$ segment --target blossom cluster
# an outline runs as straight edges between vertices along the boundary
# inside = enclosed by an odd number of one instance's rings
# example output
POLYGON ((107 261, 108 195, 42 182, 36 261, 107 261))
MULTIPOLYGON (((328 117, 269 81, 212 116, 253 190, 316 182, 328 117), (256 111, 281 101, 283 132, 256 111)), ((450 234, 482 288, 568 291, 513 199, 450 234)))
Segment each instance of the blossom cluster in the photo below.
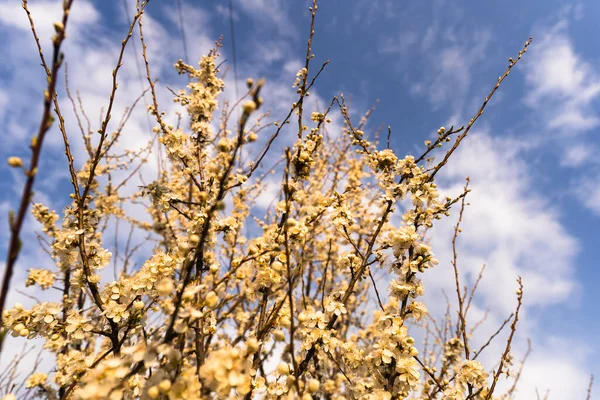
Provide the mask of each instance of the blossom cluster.
POLYGON ((164 155, 156 179, 126 196, 120 185, 114 185, 112 173, 135 161, 146 162, 144 152, 111 153, 117 134, 73 174, 85 189, 80 191, 75 182, 70 204, 60 214, 38 203, 31 210, 42 229, 54 266, 30 269, 25 285, 58 289, 63 295, 54 302, 40 302, 28 308, 19 303, 3 312, 4 327, 13 337, 40 338, 57 363, 53 371, 37 371, 26 379, 26 388, 66 399, 162 399, 263 398, 340 399, 469 398, 490 399, 494 386, 483 365, 469 354, 464 324, 448 341, 445 334, 435 339, 439 352, 420 352, 414 333, 429 320, 422 277, 440 263, 425 235, 466 193, 456 198, 442 198, 435 182, 435 171, 422 162, 432 149, 446 142, 452 132, 441 128, 435 145, 428 144, 421 157, 402 156, 370 139, 366 116, 354 127, 345 102, 334 98, 344 122, 341 135, 330 132, 332 108, 310 112, 310 121, 302 120, 308 94, 309 63, 298 72, 294 83, 299 99, 290 106, 298 118, 297 140, 283 152, 279 191, 266 211, 255 201, 274 180, 268 174, 256 175, 273 161, 271 144, 285 127, 278 124, 261 125, 266 115, 261 113, 263 80, 248 80, 248 94, 234 107, 219 99, 225 88, 217 50, 213 50, 194 67, 179 60, 174 68, 189 78, 188 89, 175 93, 175 100, 188 114, 189 126, 169 125, 155 100, 147 109, 158 123, 153 131, 164 155), (124 223, 132 230, 126 243, 107 244, 107 231, 124 223), (128 206, 146 211, 143 217, 125 212, 128 206), (272 136, 263 143, 257 133, 270 130, 272 136), (130 244, 132 236, 145 238, 138 246, 130 244), (115 265, 112 277, 105 267, 115 265))

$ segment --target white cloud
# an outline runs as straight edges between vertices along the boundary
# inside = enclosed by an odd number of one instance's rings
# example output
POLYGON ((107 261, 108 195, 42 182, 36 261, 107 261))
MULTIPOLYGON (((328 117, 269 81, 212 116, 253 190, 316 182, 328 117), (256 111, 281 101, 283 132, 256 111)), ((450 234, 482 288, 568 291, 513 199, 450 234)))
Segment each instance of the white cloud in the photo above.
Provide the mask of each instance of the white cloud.
MULTIPOLYGON (((442 187, 449 192, 456 194, 464 184, 463 179, 468 175, 471 180, 468 201, 472 204, 466 208, 463 224, 464 233, 459 238, 462 267, 471 274, 476 274, 483 263, 487 264, 486 277, 482 282, 482 291, 490 297, 484 301, 487 307, 507 313, 514 305, 499 301, 510 287, 509 293, 514 292, 516 276, 522 274, 528 295, 527 300, 528 305, 548 305, 563 301, 569 296, 577 285, 573 276, 573 259, 579 250, 576 239, 566 231, 560 221, 560 214, 536 192, 535 185, 525 162, 519 154, 518 144, 510 140, 494 138, 481 132, 476 132, 463 143, 442 174, 442 187)), ((436 247, 444 249, 446 255, 450 250, 448 244, 452 228, 449 223, 436 237, 441 243, 435 242, 436 247)))
MULTIPOLYGON (((100 23, 99 13, 88 1, 75 2, 72 17, 67 28, 68 36, 64 48, 69 68, 70 87, 73 94, 79 90, 86 111, 91 121, 92 132, 98 129, 102 106, 106 108, 112 82, 112 71, 116 63, 121 40, 126 34, 125 26, 116 32, 93 37, 93 33, 101 32, 105 28, 100 23)), ((0 4, 0 29, 10 37, 19 38, 14 41, 9 41, 3 49, 6 59, 19 64, 16 73, 22 74, 23 79, 0 80, 0 94, 10 93, 10 120, 5 122, 9 133, 2 137, 3 142, 22 152, 41 113, 36 109, 41 102, 43 81, 39 79, 43 74, 25 13, 18 2, 11 1, 0 4)), ((42 155, 43 168, 36 183, 34 201, 46 204, 60 212, 60 207, 68 201, 68 193, 58 192, 63 185, 68 185, 68 174, 59 133, 55 125, 48 133, 42 155), (44 191, 52 189, 53 197, 44 191)), ((40 226, 29 216, 25 222, 21 236, 25 244, 19 258, 12 281, 12 287, 7 300, 7 307, 18 301, 27 306, 32 304, 33 300, 17 292, 23 285, 29 268, 50 268, 53 264, 38 246, 35 236, 40 226)), ((177 39, 169 37, 164 28, 156 23, 148 13, 145 17, 145 33, 149 42, 148 50, 153 74, 156 78, 177 59, 173 54, 177 51, 168 45, 177 39)), ((116 97, 109 131, 115 128, 123 113, 141 93, 138 71, 129 47, 118 77, 119 86, 116 97)), ((60 72, 57 89, 76 165, 80 166, 87 157, 71 106, 64 92, 64 67, 60 72)), ((150 137, 147 122, 147 115, 142 102, 133 113, 121 138, 119 149, 140 149, 150 137)), ((34 3, 31 10, 42 43, 48 43, 53 31, 52 22, 59 19, 61 14, 61 1, 34 3)), ((10 362, 10 354, 20 350, 20 339, 9 338, 5 348, 12 349, 2 353, 0 371, 10 362)), ((166 107, 167 115, 171 116, 172 103, 170 94, 161 86, 159 104, 166 107)), ((5 208, 15 208, 21 193, 4 197, 11 202, 3 203, 0 210, 4 224, 5 208)), ((156 163, 148 162, 142 170, 151 181, 156 175, 156 163)), ((23 373, 29 372, 36 353, 30 353, 19 370, 23 373)), ((22 188, 22 179, 14 175, 11 188, 19 192, 22 188)), ((42 300, 49 300, 50 292, 33 292, 31 288, 26 291, 34 294, 42 300)), ((47 356, 42 368, 49 370, 53 367, 53 357, 47 356)), ((115 183, 120 181, 130 170, 114 174, 115 183)), ((3 243, 7 242, 7 231, 3 230, 0 234, 3 243)), ((5 271, 3 262, 0 266, 0 275, 5 271)), ((203 43, 204 36, 197 36, 198 40, 203 43)), ((105 238, 110 239, 112 234, 108 232, 105 238)), ((46 50, 46 58, 52 53, 46 50)))
POLYGON ((546 127, 567 134, 571 134, 592 129, 598 125, 600 121, 594 102, 600 95, 600 72, 596 69, 577 52, 574 45, 567 32, 568 25, 567 20, 563 19, 550 29, 542 34, 540 40, 535 42, 527 56, 526 63, 526 81, 530 89, 526 97, 526 104, 538 111, 544 120, 546 127))
POLYGON ((292 76, 296 74, 303 66, 301 62, 297 59, 293 59, 295 60, 288 60, 284 65, 283 70, 290 76, 292 76))
POLYGON ((445 44, 440 44, 438 50, 427 54, 425 62, 431 66, 424 75, 419 77, 417 82, 410 85, 411 93, 427 98, 435 110, 447 104, 449 100, 453 99, 452 103, 453 107, 452 112, 460 112, 465 104, 463 100, 466 96, 472 82, 472 70, 475 65, 482 60, 491 37, 490 32, 485 30, 465 35, 461 35, 460 38, 450 37, 445 44))
POLYGON ((576 188, 574 192, 581 203, 596 215, 600 217, 600 176, 584 177, 577 182, 576 183, 576 188))
POLYGON ((596 150, 593 146, 582 144, 576 144, 567 148, 565 152, 562 157, 560 164, 567 167, 578 167, 582 165, 588 161, 596 154, 596 150))
MULTIPOLYGON (((490 318, 491 325, 501 320, 514 307, 514 295, 505 301, 505 295, 514 293, 516 274, 523 274, 526 287, 526 310, 533 305, 545 306, 565 300, 577 285, 572 276, 573 268, 572 261, 577 251, 577 242, 565 230, 558 220, 559 216, 535 191, 525 164, 512 143, 493 139, 487 135, 473 134, 447 167, 443 176, 447 192, 458 193, 464 176, 471 175, 473 191, 468 199, 474 204, 467 209, 460 244, 460 265, 465 274, 472 278, 483 262, 489 265, 480 291, 481 297, 473 313, 481 314, 484 308, 490 308, 494 313, 490 318)), ((73 62, 70 66, 72 89, 79 88, 93 123, 97 124, 100 107, 105 106, 110 85, 110 74, 115 62, 115 51, 118 42, 103 41, 95 47, 84 41, 68 43, 72 47, 73 62)), ((470 65, 465 65, 464 58, 474 62, 478 59, 464 54, 461 46, 455 45, 444 50, 433 79, 426 82, 423 91, 435 103, 453 93, 454 88, 443 84, 460 74, 454 84, 464 88, 470 84, 470 65)), ((161 76, 182 53, 173 43, 179 43, 179 38, 170 36, 157 20, 151 18, 154 12, 150 9, 145 18, 150 60, 154 76, 161 76)), ((289 76, 281 80, 268 80, 264 90, 265 108, 273 108, 273 119, 280 119, 283 111, 287 111, 295 96, 290 83, 300 64, 289 61, 285 68, 289 76)), ((120 85, 114 120, 140 91, 137 70, 129 52, 119 79, 120 85)), ((528 367, 553 366, 553 373, 571 377, 581 373, 574 360, 555 355, 552 346, 545 347, 528 367)), ((263 11, 271 13, 261 18, 272 18, 282 30, 288 24, 279 1, 244 0, 241 4, 246 10, 259 14, 263 11)), ((135 114, 123 139, 123 147, 136 147, 147 138, 146 115, 140 108, 135 114)), ((193 37, 192 58, 204 52, 213 41, 202 32, 200 24, 187 23, 188 38, 193 37)), ((94 24, 99 22, 97 11, 88 3, 78 3, 87 17, 74 18, 72 29, 94 29, 94 24)), ((448 259, 451 225, 441 225, 434 244, 442 261, 448 259)), ((16 1, 0 4, 0 22, 20 31, 30 30, 26 20, 18 22, 8 21, 7 7, 15 7, 14 12, 23 13, 16 1)), ((430 290, 431 296, 439 295, 435 288, 446 288, 452 279, 447 263, 429 274, 436 277, 430 290)), ((525 376, 523 393, 527 393, 532 382, 547 382, 547 378, 538 374, 542 367, 525 376)), ((277 185, 268 188, 256 206, 267 206, 276 194, 277 185)), ((171 115, 173 110, 168 93, 160 92, 159 104, 171 115)), ((42 258, 24 255, 20 262, 22 272, 28 265, 43 263, 42 258)), ((68 126, 73 133, 73 146, 78 149, 77 159, 81 161, 81 143, 73 124, 68 126)), ((45 13, 39 23, 51 31, 51 24, 57 17, 45 13)), ((62 102, 67 121, 75 122, 65 97, 62 102)), ((36 67, 36 54, 29 45, 27 61, 36 67)), ((203 16, 201 10, 188 10, 190 19, 203 16)), ((533 332, 535 324, 524 322, 525 332, 533 332)), ((13 43, 9 48, 9 52, 25 52, 13 43)), ((24 280, 24 272, 14 277, 16 284, 24 280)), ((239 66, 251 76, 253 66, 239 66)), ((283 135, 282 141, 294 141, 294 135, 283 135)), ((148 163, 147 173, 153 173, 154 163, 148 163)), ((22 297, 12 292, 10 302, 22 297)), ((47 2, 49 9, 56 13, 56 6, 47 2)), ((317 92, 313 91, 311 101, 318 100, 317 92)), ((579 384, 582 379, 571 379, 573 385, 579 384)), ((32 98, 24 97, 21 101, 25 105, 32 98)), ((281 148, 283 142, 277 141, 275 150, 281 148)), ((473 49, 475 57, 484 50, 473 49)), ((279 49, 275 46, 267 51, 274 53, 279 49)), ((564 88, 565 84, 556 84, 556 88, 564 88)), ((596 204, 600 205, 600 190, 596 204)))
MULTIPOLYGON (((535 399, 535 386, 541 389, 551 388, 551 399, 574 398, 563 394, 580 392, 582 382, 587 382, 586 353, 581 351, 576 358, 558 350, 551 343, 577 342, 576 338, 551 338, 552 329, 541 325, 538 319, 551 305, 562 304, 568 301, 577 304, 577 292, 581 288, 575 277, 576 257, 579 251, 578 241, 566 229, 560 221, 560 214, 537 190, 519 143, 505 138, 495 138, 483 132, 476 132, 466 139, 440 175, 439 185, 443 193, 455 195, 461 192, 465 177, 470 176, 472 192, 466 197, 468 202, 461 226, 463 230, 458 239, 458 263, 462 283, 472 285, 484 263, 486 268, 470 313, 470 325, 483 316, 485 309, 489 311, 486 322, 479 329, 472 342, 475 350, 495 331, 516 306, 516 277, 522 275, 524 287, 524 302, 512 352, 518 360, 526 351, 526 338, 531 337, 534 352, 526 366, 519 388, 517 399, 535 399), (558 378, 562 375, 574 378, 570 380, 547 379, 550 375, 558 378)), ((458 211, 455 206, 449 219, 439 221, 429 236, 435 253, 441 264, 425 274, 426 303, 434 315, 443 315, 446 306, 445 301, 440 301, 440 290, 444 290, 455 305, 454 273, 450 262, 452 255, 451 241, 458 211)), ((493 368, 505 346, 505 330, 482 355, 481 361, 489 368, 493 368)), ((505 391, 510 385, 508 381, 502 383, 500 388, 505 391)))
MULTIPOLYGON (((54 33, 53 22, 62 20, 62 2, 54 1, 36 1, 36 2, 27 3, 35 23, 36 30, 40 39, 48 40, 54 33)), ((0 23, 6 26, 16 28, 30 32, 30 26, 26 14, 22 8, 21 1, 11 0, 7 0, 0 4, 0 23)), ((69 22, 78 27, 68 27, 69 31, 72 35, 84 28, 84 23, 95 23, 98 21, 100 14, 88 0, 75 2, 69 17, 69 22)))
MULTIPOLYGON (((106 108, 112 83, 111 73, 116 63, 121 40, 127 32, 124 23, 118 30, 108 32, 101 22, 98 11, 88 2, 78 3, 81 11, 75 12, 68 28, 69 36, 65 44, 66 60, 69 64, 69 82, 72 93, 79 91, 93 131, 98 130, 102 107, 106 108), (93 35, 100 32, 104 35, 93 35)), ((0 81, 0 107, 6 94, 10 93, 11 115, 41 115, 30 104, 40 104, 40 93, 43 81, 32 80, 31 76, 43 76, 24 12, 15 0, 0 5, 0 29, 10 37, 21 38, 17 41, 10 41, 3 50, 8 59, 18 58, 24 69, 19 70, 26 79, 0 81), (6 16, 18 14, 14 21, 6 16), (30 93, 22 87, 34 88, 30 93)), ((144 32, 148 46, 148 55, 153 76, 162 78, 157 85, 159 106, 166 114, 167 121, 176 121, 174 111, 180 109, 172 101, 172 94, 165 89, 166 84, 176 89, 185 85, 188 81, 172 72, 173 63, 184 56, 178 31, 171 33, 153 16, 157 11, 149 6, 144 16, 144 32)), ((53 164, 53 168, 42 171, 36 185, 36 201, 48 202, 49 197, 40 189, 51 183, 53 191, 62 184, 69 184, 61 138, 55 126, 49 133, 44 149, 43 159, 59 160, 60 164, 53 164)), ((124 112, 141 93, 139 74, 131 47, 128 47, 118 78, 119 84, 109 131, 114 128, 124 112)), ((262 93, 265 100, 264 109, 273 109, 273 119, 281 120, 297 97, 292 85, 296 69, 290 74, 268 80, 262 93)), ((205 17, 204 10, 187 5, 184 17, 191 61, 193 65, 213 45, 214 40, 207 35, 203 22, 205 17)), ((46 255, 35 251, 35 247, 25 246, 20 257, 7 303, 11 305, 18 301, 30 306, 33 301, 15 291, 23 287, 28 268, 50 266, 46 255)), ((119 149, 140 149, 150 137, 147 125, 147 114, 141 101, 131 117, 118 144, 119 149)), ((61 76, 58 92, 76 165, 80 165, 87 158, 71 105, 63 88, 64 82, 61 76)), ((52 22, 60 17, 60 1, 39 3, 31 10, 40 36, 45 43, 52 32, 52 22)), ((23 120, 18 118, 10 124, 11 146, 22 150, 24 141, 31 133, 31 125, 36 122, 34 117, 23 120)), ((26 243, 36 243, 34 233, 38 226, 28 217, 22 237, 26 243)), ((141 170, 147 183, 156 178, 156 162, 147 162, 141 170)), ((283 135, 273 146, 276 158, 282 154, 277 151, 284 145, 292 145, 295 135, 283 135)), ((261 76, 255 70, 260 66, 256 63, 249 65, 240 64, 240 69, 250 76, 261 76)), ((104 237, 107 247, 112 250, 114 224, 110 223, 104 237)), ((230 73, 226 79, 227 93, 223 94, 222 99, 232 99, 233 78, 230 73)), ((64 204, 68 199, 68 193, 54 193, 53 203, 64 204)), ((325 104, 318 96, 317 90, 313 90, 306 107, 312 107, 316 101, 325 104)), ((113 173, 113 182, 120 182, 131 170, 113 173)), ((275 54, 282 51, 275 43, 261 51, 275 54)), ((107 267, 103 273, 103 283, 112 278, 112 267, 107 267)), ((273 131, 266 129, 259 134, 261 144, 273 131)), ((0 213, 4 216, 3 208, 15 208, 13 201, 1 204, 0 213)), ((2 355, 0 370, 9 362, 9 357, 2 355)), ((261 197, 260 201, 268 202, 275 194, 268 192, 267 197, 261 197)), ((33 360, 29 357, 21 370, 25 372, 33 360)), ((136 233, 133 243, 143 241, 145 237, 136 233)), ((14 188, 20 190, 23 184, 15 180, 14 188)), ((134 178, 130 183, 137 191, 137 182, 134 178)), ((142 71, 143 85, 146 86, 145 71, 142 71)), ((136 212, 139 218, 140 207, 127 212, 136 212)), ((19 340, 10 338, 12 347, 19 340)), ((273 163, 271 159, 265 161, 266 167, 273 163)), ((245 79, 241 79, 240 87, 245 87, 245 79)), ((257 171, 257 176, 265 171, 263 167, 257 171)), ((177 15, 169 14, 172 23, 177 15)), ((141 47, 138 41, 137 46, 139 58, 141 47)), ((44 292, 40 297, 45 300, 48 294, 44 292)), ((5 266, 0 263, 0 275, 5 266)), ((13 199, 18 199, 18 192, 13 199)), ((121 227, 122 232, 128 229, 121 227)))
POLYGON ((378 45, 378 51, 383 54, 398 54, 399 57, 406 57, 408 53, 407 52, 419 41, 420 37, 417 33, 413 31, 408 31, 397 37, 392 37, 388 36, 384 38, 378 45))
MULTIPOLYGON (((579 167, 597 165, 595 158, 596 146, 587 139, 576 136, 586 133, 594 133, 600 126, 600 114, 597 109, 600 104, 600 70, 596 64, 587 59, 577 48, 569 33, 569 23, 582 17, 583 7, 566 7, 559 12, 557 22, 548 28, 542 28, 524 61, 526 81, 528 91, 524 102, 534 111, 534 115, 542 120, 542 125, 546 130, 544 136, 560 143, 561 155, 560 165, 564 167, 579 167)), ((596 214, 600 216, 600 192, 595 171, 590 175, 588 167, 585 178, 572 179, 571 184, 575 189, 570 192, 575 194, 582 204, 596 214)))
POLYGON ((534 347, 530 356, 525 365, 517 392, 517 399, 536 399, 536 388, 542 397, 549 390, 549 399, 585 399, 591 373, 584 367, 587 353, 589 354, 590 349, 570 338, 558 338, 550 337, 544 344, 534 347))
POLYGON ((217 4, 214 9, 215 13, 220 16, 221 16, 223 20, 229 21, 231 16, 232 17, 234 21, 238 21, 240 18, 239 14, 233 8, 231 13, 228 4, 226 5, 221 4, 217 4))
POLYGON ((263 22, 267 20, 274 23, 280 35, 288 37, 295 37, 298 33, 293 24, 288 17, 288 13, 285 12, 286 7, 288 6, 285 1, 279 0, 241 0, 236 2, 243 10, 257 20, 263 22))
POLYGON ((8 103, 9 99, 8 95, 5 90, 0 89, 0 121, 2 121, 6 112, 6 107, 8 103))
MULTIPOLYGON (((182 5, 183 29, 186 40, 186 46, 189 52, 188 56, 191 59, 185 61, 193 65, 214 46, 214 42, 218 39, 218 34, 211 38, 210 29, 210 16, 204 9, 187 4, 183 1, 182 5)), ((181 37, 179 16, 176 8, 169 3, 161 6, 159 12, 151 7, 149 9, 150 15, 161 14, 168 18, 176 29, 173 36, 168 34, 166 30, 166 26, 162 26, 155 20, 153 24, 157 31, 154 35, 147 40, 148 45, 153 44, 158 51, 164 54, 156 56, 165 61, 170 66, 178 59, 184 59, 184 50, 181 37), (165 58, 164 51, 168 50, 168 54, 165 58)), ((226 35, 226 44, 228 39, 226 35)))

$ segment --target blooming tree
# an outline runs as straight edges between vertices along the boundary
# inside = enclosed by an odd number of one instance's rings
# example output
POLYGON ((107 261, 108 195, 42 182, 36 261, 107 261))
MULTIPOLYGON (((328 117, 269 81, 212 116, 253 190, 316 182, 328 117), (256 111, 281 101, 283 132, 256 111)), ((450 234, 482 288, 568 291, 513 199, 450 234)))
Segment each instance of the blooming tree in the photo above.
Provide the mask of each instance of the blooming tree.
MULTIPOLYGON (((475 115, 464 128, 439 128, 435 142, 427 141, 421 155, 400 155, 363 131, 370 113, 354 122, 343 96, 335 97, 324 110, 309 110, 306 101, 325 65, 314 71, 311 50, 317 5, 314 0, 305 64, 296 75, 297 99, 281 123, 268 123, 268 113, 261 113, 263 80, 247 80, 247 93, 233 106, 219 100, 225 86, 219 67, 218 45, 194 67, 178 60, 175 69, 190 78, 186 89, 173 94, 190 121, 187 126, 170 122, 158 103, 143 35, 144 2, 139 3, 114 69, 112 91, 97 135, 81 130, 88 158, 74 161, 56 91, 57 74, 62 62, 61 50, 72 0, 64 0, 64 20, 56 23, 52 61, 41 58, 48 80, 40 129, 33 141, 29 168, 20 158, 10 157, 9 165, 23 169, 27 179, 20 208, 11 219, 11 241, 2 292, 2 343, 12 340, 8 336, 43 339, 45 351, 57 359, 52 371, 34 371, 23 383, 30 396, 52 399, 223 399, 227 398, 376 399, 509 399, 515 390, 498 394, 497 383, 513 363, 510 350, 522 301, 522 284, 518 280, 518 307, 504 325, 509 331, 506 347, 495 365, 483 366, 477 359, 482 350, 470 347, 466 316, 474 294, 461 288, 455 257, 454 262, 458 306, 456 319, 449 316, 435 324, 428 316, 421 276, 435 272, 438 261, 425 235, 436 222, 456 209, 462 219, 468 187, 456 198, 441 197, 434 180, 480 116, 492 95, 528 48, 529 40, 508 66, 475 115), (69 205, 59 213, 34 200, 30 211, 40 224, 53 267, 30 269, 25 285, 60 291, 53 300, 28 307, 4 304, 20 246, 19 236, 31 198, 44 137, 55 119, 62 134, 72 186, 69 205), (109 126, 124 51, 135 29, 140 33, 149 90, 153 100, 147 110, 157 123, 148 145, 135 151, 117 151, 119 136, 126 128, 124 119, 112 133, 109 126), (104 238, 115 220, 146 236, 152 245, 147 255, 128 243, 119 258, 104 238), (264 165, 275 158, 279 191, 268 211, 259 214, 253 204, 272 180, 264 165), (135 186, 135 175, 157 146, 162 150, 157 180, 135 186), (272 145, 282 131, 296 133, 296 142, 275 157, 272 145), (338 112, 344 122, 341 131, 331 129, 331 115, 338 112), (418 343, 410 332, 419 329, 426 331, 425 344, 418 343), (113 280, 104 272, 111 262, 118 268, 113 280), (131 170, 121 182, 114 182, 113 174, 131 170), (133 207, 144 210, 143 217, 126 212, 133 207), (132 267, 132 257, 145 260, 140 267, 132 267)), ((17 398, 12 380, 3 380, 4 399, 17 398)), ((30 16, 35 41, 40 43, 30 16)), ((453 244, 460 232, 458 219, 453 244)))

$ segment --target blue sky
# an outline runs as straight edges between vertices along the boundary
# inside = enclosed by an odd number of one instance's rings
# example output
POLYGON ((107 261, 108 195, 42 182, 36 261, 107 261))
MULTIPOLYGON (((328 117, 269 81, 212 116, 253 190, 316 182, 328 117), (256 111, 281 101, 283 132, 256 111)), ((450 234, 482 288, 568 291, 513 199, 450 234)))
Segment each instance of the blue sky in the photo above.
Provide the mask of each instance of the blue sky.
MULTIPOLYGON (((544 0, 488 2, 462 1, 326 0, 319 4, 314 45, 315 65, 331 59, 313 94, 321 106, 339 92, 351 97, 352 111, 358 116, 380 100, 368 126, 371 134, 381 125, 393 127, 392 146, 399 154, 416 153, 440 126, 461 126, 468 122, 507 65, 531 35, 535 38, 523 61, 512 71, 470 136, 440 178, 441 189, 456 195, 466 176, 472 176, 471 208, 467 208, 460 251, 465 276, 471 281, 483 262, 488 266, 478 305, 480 311, 490 309, 490 331, 513 307, 516 275, 524 276, 526 306, 516 353, 523 350, 526 336, 533 340, 534 352, 525 373, 521 398, 532 398, 534 388, 551 388, 550 399, 583 398, 589 373, 600 375, 596 337, 600 327, 597 308, 600 303, 597 245, 600 234, 600 158, 596 155, 600 142, 600 52, 597 43, 600 2, 544 0)), ((266 77, 265 99, 274 119, 282 119, 294 98, 292 83, 304 55, 309 24, 308 1, 232 0, 240 89, 246 77, 266 77)), ((41 113, 41 90, 44 80, 25 15, 17 0, 2 0, 0 10, 0 157, 28 156, 26 146, 41 113)), ((124 2, 76 1, 65 50, 73 90, 79 89, 92 121, 97 121, 101 106, 105 105, 117 49, 127 27, 124 2)), ((151 66, 161 82, 159 93, 168 112, 175 110, 165 86, 178 87, 186 83, 170 67, 179 58, 184 58, 177 12, 173 1, 151 0, 146 18, 151 66)), ((194 62, 223 34, 222 54, 227 66, 232 66, 229 8, 227 1, 182 1, 189 62, 194 62)), ((68 183, 58 130, 50 133, 35 196, 58 210, 66 204, 68 183)), ((3 164, 0 168, 0 224, 5 224, 8 209, 15 208, 23 179, 3 164)), ((139 74, 131 47, 122 72, 117 109, 123 110, 140 92, 139 74)), ((53 20, 57 19, 60 1, 29 0, 47 55, 53 20)), ((440 273, 431 278, 428 306, 435 310, 440 290, 449 286, 449 265, 441 264, 440 273)), ((134 146, 147 136, 147 120, 141 109, 134 117, 124 146, 134 146)), ((452 219, 436 228, 434 244, 443 262, 449 255, 452 219)), ((27 245, 19 266, 24 270, 45 260, 27 245)), ((227 72, 228 96, 234 97, 234 72, 227 72)), ((5 259, 7 235, 2 231, 0 251, 5 259)), ((61 83, 61 93, 68 118, 71 110, 61 83)), ((67 119, 68 129, 77 137, 75 121, 67 119)), ((128 0, 129 16, 133 14, 132 2, 128 0)), ((25 236, 34 239, 32 227, 25 236)))

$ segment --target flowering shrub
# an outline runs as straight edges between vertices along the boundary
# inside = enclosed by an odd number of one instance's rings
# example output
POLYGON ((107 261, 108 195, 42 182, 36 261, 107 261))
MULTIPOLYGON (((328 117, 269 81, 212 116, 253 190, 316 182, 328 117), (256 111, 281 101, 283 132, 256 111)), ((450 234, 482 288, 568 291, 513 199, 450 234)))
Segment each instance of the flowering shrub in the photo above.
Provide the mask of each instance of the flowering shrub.
MULTIPOLYGON (((528 42, 500 79, 467 127, 439 129, 436 141, 428 141, 419 156, 397 154, 363 132, 368 115, 355 124, 343 97, 334 98, 326 110, 307 112, 305 102, 321 70, 313 74, 311 47, 317 1, 310 9, 312 21, 306 61, 295 77, 298 98, 282 123, 269 125, 261 113, 263 81, 247 80, 248 91, 239 104, 229 107, 219 99, 225 87, 218 65, 218 46, 200 60, 197 67, 178 61, 174 67, 189 78, 187 89, 175 93, 175 100, 189 116, 189 126, 170 125, 159 106, 145 50, 142 20, 145 3, 139 4, 114 72, 113 92, 96 140, 83 136, 90 157, 77 169, 61 122, 72 185, 71 202, 60 214, 37 202, 31 207, 55 264, 51 269, 30 269, 25 286, 58 287, 63 293, 52 302, 41 302, 28 309, 19 304, 3 309, 2 325, 8 335, 43 339, 44 349, 57 359, 53 371, 36 371, 25 379, 25 388, 43 399, 210 399, 214 398, 389 399, 510 399, 514 388, 502 395, 494 392, 499 378, 512 363, 510 348, 523 295, 520 287, 506 348, 498 364, 485 367, 476 358, 481 353, 470 348, 466 317, 470 302, 457 281, 458 321, 446 320, 436 334, 429 324, 427 306, 420 299, 424 292, 421 276, 435 272, 438 261, 425 236, 429 228, 458 207, 462 216, 468 188, 456 198, 441 197, 434 179, 472 127, 492 95, 527 48, 528 42), (133 30, 139 28, 152 102, 147 111, 156 119, 154 134, 164 155, 158 178, 128 195, 122 194, 127 186, 113 183, 109 177, 136 161, 145 162, 155 139, 143 150, 119 155, 113 150, 123 126, 112 134, 107 131, 122 55, 133 30), (279 192, 272 207, 260 216, 253 204, 269 182, 269 174, 258 176, 259 169, 272 157, 271 144, 294 118, 297 122, 297 143, 283 151, 279 192), (148 235, 154 246, 138 269, 128 265, 136 250, 127 246, 126 255, 117 258, 105 239, 105 226, 116 220, 148 235), (435 350, 423 349, 410 333, 421 325, 434 336, 435 350), (341 132, 329 129, 335 109, 345 122, 341 132), (141 205, 147 213, 142 219, 126 212, 127 205, 141 205), (103 273, 111 262, 120 267, 114 280, 103 273), (387 274, 384 283, 373 278, 374 270, 387 274), (433 153, 449 146, 436 164, 433 153)), ((32 146, 33 156, 29 169, 20 158, 10 157, 9 166, 24 169, 28 179, 22 208, 11 222, 12 236, 5 286, 19 251, 18 238, 36 170, 46 127, 44 123, 32 146)), ((59 122, 63 120, 55 90, 60 51, 71 3, 66 1, 63 21, 56 24, 53 65, 44 63, 49 79, 44 120, 48 120, 50 104, 54 104, 59 122)), ((5 399, 16 396, 7 385, 5 399)))

